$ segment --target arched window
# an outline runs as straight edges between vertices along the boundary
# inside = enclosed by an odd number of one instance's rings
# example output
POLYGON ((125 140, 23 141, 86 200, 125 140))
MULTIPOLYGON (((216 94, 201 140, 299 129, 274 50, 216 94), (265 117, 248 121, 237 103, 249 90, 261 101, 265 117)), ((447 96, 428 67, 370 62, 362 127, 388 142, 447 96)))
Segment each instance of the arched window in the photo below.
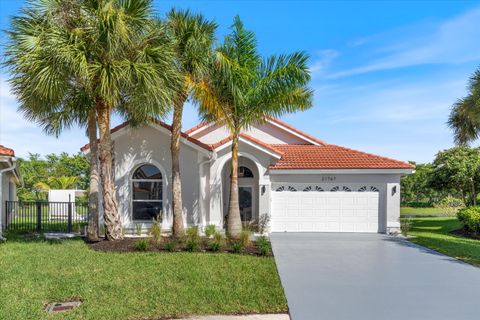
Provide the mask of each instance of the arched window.
POLYGON ((133 220, 151 220, 157 217, 162 212, 163 206, 163 192, 162 175, 160 171, 155 165, 145 164, 136 169, 132 177, 132 211, 133 220))
POLYGON ((244 166, 240 166, 238 169, 238 177, 241 178, 252 178, 254 177, 252 171, 248 168, 244 166))

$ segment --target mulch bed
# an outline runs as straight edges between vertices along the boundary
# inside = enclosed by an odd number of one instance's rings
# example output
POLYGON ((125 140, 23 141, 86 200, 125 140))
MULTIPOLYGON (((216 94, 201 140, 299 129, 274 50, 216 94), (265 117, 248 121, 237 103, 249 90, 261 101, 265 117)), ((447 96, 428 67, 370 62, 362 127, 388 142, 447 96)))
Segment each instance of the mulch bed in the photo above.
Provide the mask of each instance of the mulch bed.
POLYGON ((461 229, 454 230, 450 232, 453 235, 460 237, 467 238, 475 240, 480 240, 480 235, 472 233, 465 228, 461 228, 461 229))
MULTIPOLYGON (((175 249, 173 252, 166 249, 166 242, 173 242, 172 238, 163 237, 161 242, 158 244, 153 243, 150 238, 133 237, 131 238, 128 237, 121 240, 113 241, 103 240, 96 242, 90 242, 86 241, 86 243, 92 250, 107 252, 165 252, 169 253, 180 252, 188 252, 185 248, 185 241, 177 240, 175 242, 175 249), (135 243, 141 240, 148 240, 148 249, 144 251, 137 250, 135 247, 135 243)), ((231 244, 226 241, 226 243, 219 251, 214 252, 209 249, 208 244, 211 239, 207 238, 201 238, 198 248, 195 252, 214 253, 233 253, 238 254, 233 251, 231 244)), ((261 256, 253 240, 250 245, 246 247, 244 247, 241 254, 261 256)), ((267 256, 273 256, 271 249, 270 252, 267 256)))

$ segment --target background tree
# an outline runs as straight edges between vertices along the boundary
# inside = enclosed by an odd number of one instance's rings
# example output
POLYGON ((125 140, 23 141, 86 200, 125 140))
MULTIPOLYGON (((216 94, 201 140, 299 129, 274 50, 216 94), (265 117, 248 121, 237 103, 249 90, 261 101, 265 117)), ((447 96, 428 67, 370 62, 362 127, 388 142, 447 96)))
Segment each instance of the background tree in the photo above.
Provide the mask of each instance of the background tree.
POLYGON ((34 185, 34 187, 42 192, 44 192, 48 193, 49 190, 54 190, 65 189, 63 190, 72 189, 76 189, 78 185, 78 178, 75 176, 61 176, 59 177, 49 177, 46 181, 42 181, 38 182, 34 185))
POLYGON ((112 166, 112 142, 110 132, 111 113, 115 110, 134 123, 141 123, 148 118, 165 114, 170 106, 172 94, 178 80, 174 66, 171 42, 162 24, 154 19, 151 0, 124 1, 120 0, 64 0, 38 0, 28 4, 22 15, 13 18, 6 52, 13 90, 22 106, 32 110, 39 110, 49 105, 62 106, 75 90, 85 93, 94 105, 99 132, 99 159, 103 198, 103 205, 107 239, 114 240, 122 237, 120 217, 118 213, 112 166))
POLYGON ((431 206, 437 203, 441 200, 449 195, 456 196, 460 196, 456 190, 448 189, 437 190, 431 187, 430 183, 433 167, 431 163, 419 164, 412 162, 410 162, 416 166, 415 170, 415 174, 407 175, 401 179, 401 202, 403 206, 431 206))
POLYGON ((184 105, 192 91, 192 83, 199 84, 203 82, 207 76, 216 27, 215 23, 208 21, 200 14, 193 14, 188 11, 177 10, 173 9, 167 14, 167 28, 175 42, 175 58, 179 73, 183 79, 176 91, 174 101, 173 118, 171 130, 172 183, 173 231, 174 236, 180 236, 184 231, 180 163, 180 143, 183 109, 184 105))
POLYGON ((454 189, 459 191, 466 205, 476 205, 476 201, 480 184, 480 148, 459 147, 455 147, 450 149, 442 151, 437 154, 433 164, 433 169, 430 175, 430 180, 429 185, 436 190, 443 190, 454 189))
POLYGON ((448 124, 454 132, 454 136, 455 142, 459 145, 466 144, 475 140, 479 137, 480 129, 480 70, 479 68, 470 79, 468 91, 469 91, 467 96, 457 101, 453 106, 449 117, 448 124))
MULTIPOLYGON (((55 154, 49 154, 42 158, 37 154, 31 154, 26 158, 18 158, 18 164, 23 180, 23 184, 17 189, 17 194, 20 201, 29 201, 42 200, 46 199, 46 195, 42 192, 40 187, 42 182, 50 185, 49 181, 63 179, 62 177, 75 177, 74 183, 69 183, 67 188, 86 190, 88 187, 88 180, 90 168, 89 161, 83 154, 69 155, 66 152, 59 155, 55 154)), ((55 186, 48 186, 52 188, 57 188, 58 184, 55 186)))
POLYGON ((227 221, 227 230, 232 237, 238 237, 242 229, 238 197, 238 145, 240 132, 253 126, 264 122, 271 116, 281 116, 288 113, 306 109, 312 106, 312 90, 307 87, 310 79, 310 75, 307 65, 308 56, 304 52, 299 52, 288 55, 272 56, 263 60, 259 53, 254 33, 244 29, 243 24, 238 16, 235 16, 230 35, 226 36, 224 42, 216 50, 210 77, 207 84, 203 84, 195 90, 196 97, 200 97, 203 118, 208 121, 213 121, 228 128, 232 137, 232 150, 229 205, 227 221))

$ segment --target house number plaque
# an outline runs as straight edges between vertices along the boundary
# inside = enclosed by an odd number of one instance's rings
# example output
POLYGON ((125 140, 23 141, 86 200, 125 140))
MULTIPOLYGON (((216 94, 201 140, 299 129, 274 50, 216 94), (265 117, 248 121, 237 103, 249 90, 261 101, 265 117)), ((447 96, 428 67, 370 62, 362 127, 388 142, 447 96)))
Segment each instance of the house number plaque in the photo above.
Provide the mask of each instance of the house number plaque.
POLYGON ((321 181, 324 182, 335 182, 336 180, 336 176, 325 176, 321 178, 321 181))

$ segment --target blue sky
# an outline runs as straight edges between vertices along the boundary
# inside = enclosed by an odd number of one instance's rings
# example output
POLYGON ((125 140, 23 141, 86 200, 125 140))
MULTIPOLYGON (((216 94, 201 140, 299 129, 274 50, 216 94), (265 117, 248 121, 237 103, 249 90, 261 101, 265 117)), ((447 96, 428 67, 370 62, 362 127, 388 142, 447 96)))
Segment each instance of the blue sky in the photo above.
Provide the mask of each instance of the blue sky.
MULTIPOLYGON (((156 1, 156 7, 161 15, 173 6, 187 8, 200 12, 220 25, 218 32, 219 39, 226 33, 234 15, 239 14, 247 27, 256 33, 262 54, 266 55, 305 50, 311 55, 312 85, 315 91, 314 107, 306 112, 285 116, 284 120, 299 128, 328 142, 399 159, 421 162, 431 161, 438 151, 452 146, 452 134, 445 124, 452 104, 465 93, 469 77, 480 64, 480 3, 471 1, 378 2, 261 1, 156 1)), ((42 154, 65 151, 75 153, 87 140, 82 129, 66 131, 59 139, 46 136, 33 124, 26 121, 16 112, 17 104, 14 97, 9 93, 6 72, 0 71, 0 144, 15 148, 20 157, 32 152, 42 154)), ((9 16, 16 14, 24 2, 20 0, 0 0, 0 29, 7 29, 9 16)), ((195 109, 190 106, 185 111, 184 129, 197 124, 195 109)), ((121 123, 120 119, 114 118, 114 124, 121 123)))

